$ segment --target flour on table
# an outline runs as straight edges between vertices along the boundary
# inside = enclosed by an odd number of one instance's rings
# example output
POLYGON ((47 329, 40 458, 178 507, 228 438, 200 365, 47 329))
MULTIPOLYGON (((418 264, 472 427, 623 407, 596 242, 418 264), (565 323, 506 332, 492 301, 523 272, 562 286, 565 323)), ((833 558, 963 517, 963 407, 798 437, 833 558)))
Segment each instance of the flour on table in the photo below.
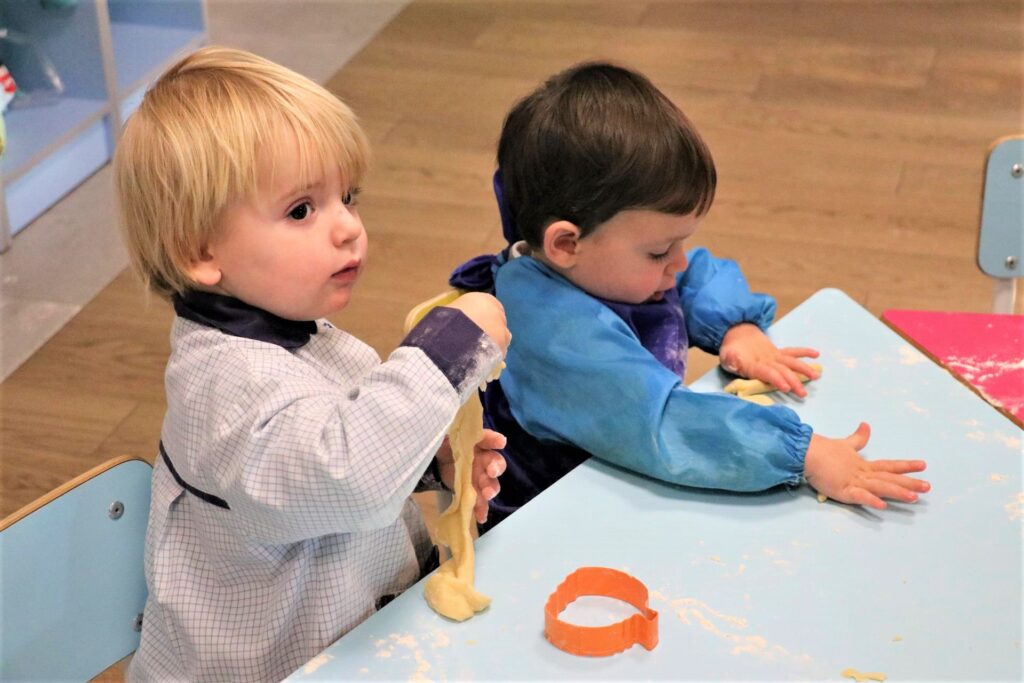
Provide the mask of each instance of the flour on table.
POLYGON ((918 350, 908 345, 899 347, 900 362, 902 365, 914 365, 926 361, 927 357, 918 350))
POLYGON ((309 661, 303 668, 303 674, 311 674, 317 671, 321 667, 333 659, 333 655, 325 654, 320 654, 309 661))

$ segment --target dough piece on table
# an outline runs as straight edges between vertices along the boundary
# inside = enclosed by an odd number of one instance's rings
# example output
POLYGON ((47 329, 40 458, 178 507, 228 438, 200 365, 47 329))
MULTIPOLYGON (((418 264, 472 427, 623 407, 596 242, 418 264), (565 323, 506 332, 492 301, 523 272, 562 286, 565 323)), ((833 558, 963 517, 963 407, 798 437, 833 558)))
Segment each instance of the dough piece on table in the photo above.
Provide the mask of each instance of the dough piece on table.
POLYGON ((723 388, 724 392, 736 395, 740 397, 768 393, 775 391, 774 387, 760 380, 739 378, 732 381, 723 388))
MULTIPOLYGON (((723 388, 724 393, 733 394, 745 400, 762 405, 772 405, 773 401, 769 398, 759 395, 778 391, 775 387, 760 380, 752 379, 735 379, 723 388)), ((815 363, 808 364, 820 374, 822 373, 822 365, 815 363)), ((806 383, 810 381, 810 377, 798 374, 799 381, 806 383)))

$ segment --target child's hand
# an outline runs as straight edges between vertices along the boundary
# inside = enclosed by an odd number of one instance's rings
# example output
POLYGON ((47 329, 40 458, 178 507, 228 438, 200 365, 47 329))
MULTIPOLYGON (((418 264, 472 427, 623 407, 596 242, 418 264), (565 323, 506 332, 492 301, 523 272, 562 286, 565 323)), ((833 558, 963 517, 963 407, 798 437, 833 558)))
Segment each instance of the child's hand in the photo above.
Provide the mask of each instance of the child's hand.
MULTIPOLYGON (((497 450, 505 447, 507 440, 503 434, 484 428, 480 441, 475 446, 472 473, 472 481, 477 494, 473 515, 480 524, 486 522, 490 500, 496 496, 500 489, 497 479, 506 469, 505 460, 497 450)), ((454 458, 447 437, 437 455, 442 482, 450 489, 454 489, 454 458)))
POLYGON ((777 348, 755 324, 743 323, 730 328, 724 337, 718 353, 722 367, 735 374, 751 379, 757 379, 772 385, 782 392, 792 392, 802 398, 808 393, 796 373, 802 374, 811 379, 817 379, 820 374, 800 358, 804 357, 817 358, 819 354, 814 348, 777 348))
POLYGON ((505 353, 511 338, 507 326, 504 308, 494 296, 479 292, 470 292, 461 296, 447 306, 460 310, 488 335, 501 349, 505 353))
POLYGON ((477 498, 474 510, 475 519, 480 523, 486 522, 489 508, 489 501, 495 497, 501 489, 497 479, 505 472, 506 464, 502 455, 496 449, 504 448, 507 442, 505 435, 484 428, 481 440, 474 446, 473 479, 473 485, 477 492, 477 498))
POLYGON ((885 509, 886 505, 882 497, 908 502, 916 502, 919 493, 930 491, 930 484, 925 481, 905 476, 906 473, 923 471, 927 465, 922 460, 889 460, 867 461, 858 453, 867 443, 870 436, 870 427, 863 422, 852 435, 843 439, 833 439, 813 434, 805 459, 805 477, 813 488, 832 499, 845 503, 865 505, 877 509, 885 509))

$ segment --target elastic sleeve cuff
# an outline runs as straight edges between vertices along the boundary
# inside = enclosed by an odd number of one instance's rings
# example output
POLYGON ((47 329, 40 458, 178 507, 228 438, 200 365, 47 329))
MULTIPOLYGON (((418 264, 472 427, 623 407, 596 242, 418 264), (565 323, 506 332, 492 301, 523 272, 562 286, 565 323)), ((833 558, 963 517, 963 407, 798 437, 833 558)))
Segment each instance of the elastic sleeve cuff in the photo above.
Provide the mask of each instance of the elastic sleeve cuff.
POLYGON ((749 294, 749 299, 744 306, 724 309, 717 314, 721 317, 716 320, 714 325, 704 324, 695 325, 696 329, 691 334, 693 344, 702 350, 717 356, 725 335, 734 326, 745 323, 753 324, 766 333, 773 322, 776 310, 776 302, 771 296, 762 294, 749 294))
POLYGON ((769 295, 761 294, 752 294, 751 297, 756 303, 745 312, 741 320, 733 325, 747 323, 753 324, 760 328, 763 332, 767 332, 774 320, 777 308, 776 300, 769 295))
POLYGON ((486 334, 461 311, 446 307, 438 307, 431 310, 402 341, 401 346, 420 348, 446 377, 459 395, 462 402, 491 376, 502 360, 501 350, 486 334))
POLYGON ((811 426, 797 420, 792 429, 783 428, 783 442, 793 461, 796 465, 796 473, 783 483, 791 485, 799 485, 806 481, 804 474, 805 468, 805 461, 813 430, 811 426))

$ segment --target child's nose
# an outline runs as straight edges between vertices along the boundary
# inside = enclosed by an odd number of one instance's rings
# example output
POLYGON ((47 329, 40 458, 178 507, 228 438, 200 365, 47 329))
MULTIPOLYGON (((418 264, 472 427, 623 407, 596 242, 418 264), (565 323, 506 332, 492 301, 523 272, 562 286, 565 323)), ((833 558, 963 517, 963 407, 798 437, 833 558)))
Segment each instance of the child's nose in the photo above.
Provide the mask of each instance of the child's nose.
POLYGON ((680 248, 678 256, 675 259, 671 259, 668 268, 669 272, 674 275, 685 270, 688 264, 688 260, 684 250, 680 248))
POLYGON ((344 245, 357 239, 362 233, 363 229, 361 221, 358 216, 349 211, 347 206, 343 205, 340 211, 335 215, 331 235, 333 244, 339 248, 344 245))

